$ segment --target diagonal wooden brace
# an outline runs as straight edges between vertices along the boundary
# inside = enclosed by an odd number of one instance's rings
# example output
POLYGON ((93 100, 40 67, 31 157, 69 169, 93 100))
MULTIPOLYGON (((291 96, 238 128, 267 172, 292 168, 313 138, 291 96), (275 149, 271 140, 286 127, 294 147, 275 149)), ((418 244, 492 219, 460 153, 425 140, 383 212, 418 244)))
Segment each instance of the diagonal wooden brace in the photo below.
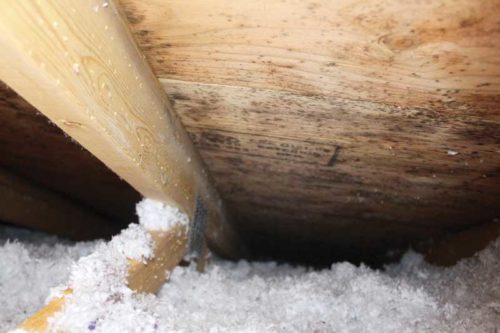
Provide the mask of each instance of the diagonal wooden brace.
MULTIPOLYGON (((243 247, 231 225, 222 201, 189 137, 183 128, 168 99, 132 37, 117 5, 112 1, 45 0, 35 1, 18 1, 0 0, 0 45, 2 52, 0 59, 0 78, 88 150, 145 196, 177 207, 193 221, 196 207, 202 205, 205 210, 202 237, 216 252, 228 257, 237 258, 243 253, 243 247)), ((156 238, 157 248, 162 248, 167 252, 155 254, 157 261, 164 262, 164 268, 172 269, 186 255, 188 239, 201 239, 188 235, 184 238, 156 238)), ((139 269, 131 263, 129 281, 133 289, 152 292, 158 289, 161 283, 154 283, 145 288, 132 285, 137 276, 144 276, 138 280, 145 281, 152 274, 151 265, 139 269)), ((47 307, 41 311, 46 323, 47 307)), ((193 247, 205 249, 203 245, 193 247)))

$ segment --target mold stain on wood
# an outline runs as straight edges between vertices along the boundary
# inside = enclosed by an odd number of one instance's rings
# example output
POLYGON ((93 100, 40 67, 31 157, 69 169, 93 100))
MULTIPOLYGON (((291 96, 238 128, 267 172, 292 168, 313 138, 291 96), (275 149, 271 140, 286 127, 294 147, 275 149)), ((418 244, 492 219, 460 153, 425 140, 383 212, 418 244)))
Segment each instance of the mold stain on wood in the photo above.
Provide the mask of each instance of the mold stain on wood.
POLYGON ((120 0, 127 10, 133 32, 191 134, 214 175, 219 187, 245 231, 257 240, 256 247, 294 248, 292 244, 304 244, 344 252, 349 247, 379 250, 487 222, 500 215, 500 65, 497 60, 500 53, 498 18, 500 0, 465 0, 411 1, 384 0, 294 1, 172 1, 168 4, 159 1, 120 0), (458 151, 456 156, 447 155, 448 148, 458 151))
POLYGON ((257 239, 256 247, 275 247, 279 251, 285 248, 277 239, 287 244, 303 244, 343 255, 347 247, 364 248, 363 253, 373 253, 389 247, 406 245, 417 240, 440 235, 492 220, 499 214, 500 176, 500 123, 493 117, 476 116, 472 110, 463 108, 442 112, 425 108, 405 108, 366 101, 355 101, 325 96, 309 96, 272 90, 202 84, 172 80, 161 80, 175 102, 175 108, 215 177, 218 186, 251 241, 257 239), (460 153, 450 157, 446 151, 451 147, 460 153), (464 131, 478 134, 464 136, 464 131))
MULTIPOLYGON (((257 247, 273 246, 293 250, 293 244, 317 244, 317 248, 346 253, 379 253, 392 246, 405 246, 412 242, 491 221, 500 215, 500 43, 499 18, 500 0, 463 0, 411 1, 383 0, 300 1, 236 0, 200 1, 120 0, 136 39, 175 106, 177 112, 203 156, 240 226, 257 247), (454 156, 447 155, 449 148, 460 153, 454 156)), ((67 127, 80 126, 72 121, 67 127)))
POLYGON ((260 1, 249 3, 242 1, 192 1, 187 4, 181 1, 173 1, 166 5, 162 2, 152 1, 121 0, 121 4, 126 9, 137 37, 156 73, 162 78, 283 90, 304 94, 317 94, 392 103, 402 106, 437 106, 457 99, 463 103, 478 95, 495 95, 500 85, 500 72, 495 60, 498 56, 500 33, 497 28, 500 1, 442 0, 424 3, 416 0, 403 3, 394 0, 376 1, 345 0, 332 2, 260 1))
POLYGON ((75 1, 70 8, 57 2, 48 2, 43 5, 31 4, 12 4, 6 7, 0 23, 5 35, 1 41, 6 53, 0 68, 2 79, 55 123, 146 197, 157 199, 177 207, 191 217, 194 209, 196 196, 201 196, 210 211, 206 235, 210 243, 216 245, 219 251, 230 257, 237 256, 242 246, 230 224, 218 194, 211 184, 209 177, 198 154, 163 91, 132 36, 126 22, 113 2, 109 2, 109 8, 96 13, 93 5, 75 1), (57 30, 51 29, 53 22, 61 22, 57 30), (75 122, 84 125, 75 127, 75 122))

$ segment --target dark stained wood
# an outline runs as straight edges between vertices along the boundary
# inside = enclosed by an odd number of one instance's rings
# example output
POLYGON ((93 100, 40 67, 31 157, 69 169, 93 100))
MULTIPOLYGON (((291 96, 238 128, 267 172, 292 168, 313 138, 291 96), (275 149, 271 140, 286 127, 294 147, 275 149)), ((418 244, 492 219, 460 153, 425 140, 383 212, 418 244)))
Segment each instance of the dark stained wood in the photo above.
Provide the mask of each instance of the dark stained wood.
POLYGON ((500 213, 500 124, 497 111, 492 110, 486 115, 476 115, 477 110, 461 109, 442 112, 424 108, 404 108, 364 101, 357 102, 324 96, 302 96, 294 93, 163 80, 164 85, 175 101, 175 107, 208 164, 222 193, 232 208, 250 241, 255 243, 255 248, 288 254, 300 257, 317 249, 316 258, 347 257, 367 261, 365 254, 381 256, 385 249, 404 246, 432 237, 436 237, 495 219, 500 213), (450 155, 449 150, 456 151, 458 155, 450 155))
POLYGON ((500 48, 498 24, 499 0, 443 0, 429 1, 413 0, 402 2, 398 0, 345 0, 333 1, 257 0, 250 2, 243 0, 195 0, 187 2, 180 0, 161 1, 119 0, 129 18, 133 32, 156 73, 160 78, 288 91, 304 95, 322 95, 344 98, 355 101, 371 101, 406 107, 422 107, 429 108, 448 107, 455 109, 466 106, 476 108, 497 102, 500 85, 500 69, 497 60, 500 48))
POLYGON ((120 0, 138 42, 175 105, 176 109, 212 171, 222 193, 254 247, 262 252, 273 251, 298 258, 309 252, 309 257, 371 257, 382 254, 390 247, 403 247, 430 237, 436 237, 490 221, 500 216, 500 63, 499 0, 465 0, 409 1, 387 0, 293 1, 193 0, 150 1, 120 0))
POLYGON ((44 188, 35 185, 0 168, 0 220, 7 221, 13 224, 29 228, 37 229, 69 238, 75 240, 86 240, 109 236, 118 232, 119 228, 116 224, 112 224, 106 219, 83 206, 75 203, 60 195, 44 188))
POLYGON ((500 235, 500 224, 498 220, 496 220, 492 223, 484 224, 480 226, 465 230, 459 233, 453 234, 430 247, 425 259, 433 264, 445 266, 451 266, 455 264, 461 259, 468 258, 487 247, 490 243, 495 241, 500 235))
POLYGON ((19 96, 0 82, 0 166, 38 185, 59 193, 79 204, 104 216, 120 227, 137 220, 135 213, 135 203, 140 200, 140 195, 127 184, 121 180, 98 160, 79 145, 64 135, 64 133, 19 96))
MULTIPOLYGON (((399 247, 492 221, 500 216, 500 34, 498 26, 499 0, 465 0, 407 1, 389 0, 291 1, 196 0, 190 1, 120 0, 138 43, 175 105, 175 109, 200 150, 240 227, 257 252, 291 258, 328 261, 333 258, 378 259, 390 248, 399 247)), ((57 189, 63 190, 68 182, 78 198, 88 203, 88 197, 79 188, 93 179, 109 179, 91 174, 84 182, 74 184, 70 173, 57 189)), ((22 153, 10 149, 14 167, 26 163, 22 153)), ((44 162, 48 167, 38 166, 49 174, 57 164, 44 162)))

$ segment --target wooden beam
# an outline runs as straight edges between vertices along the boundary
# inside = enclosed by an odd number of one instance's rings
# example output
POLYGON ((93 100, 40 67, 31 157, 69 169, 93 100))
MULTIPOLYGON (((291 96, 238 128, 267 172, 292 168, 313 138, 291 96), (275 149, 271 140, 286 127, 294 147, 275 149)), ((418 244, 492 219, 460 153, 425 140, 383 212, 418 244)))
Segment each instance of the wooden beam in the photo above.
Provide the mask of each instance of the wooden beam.
POLYGON ((0 220, 18 225, 37 229, 63 236, 76 240, 86 240, 101 237, 108 237, 117 232, 118 228, 107 220, 84 207, 80 206, 56 193, 31 183, 0 168, 0 220))
MULTIPOLYGON (((145 263, 133 260, 129 262, 128 284, 131 289, 140 292, 147 292, 154 293, 159 289, 167 277, 166 272, 172 271, 180 260, 184 257, 187 251, 188 239, 188 233, 185 226, 179 225, 166 232, 150 232, 155 244, 154 257, 145 263)), ((61 297, 55 298, 40 310, 23 322, 19 328, 27 332, 46 332, 48 327, 47 319, 62 309, 65 303, 65 298, 73 293, 71 289, 66 289, 61 297)))
POLYGON ((241 245, 236 234, 229 223, 223 204, 208 175, 199 156, 182 126, 166 96, 135 43, 114 1, 59 1, 15 2, 0 0, 0 19, 2 56, 0 60, 0 78, 107 165, 111 169, 145 196, 179 207, 193 220, 197 201, 207 213, 207 239, 222 255, 237 257, 241 250, 241 245))
POLYGON ((54 125, 31 105, 4 83, 0 83, 0 162, 0 167, 13 171, 16 175, 47 189, 69 197, 105 216, 121 228, 136 219, 135 210, 135 204, 140 201, 142 196, 80 145, 66 136, 62 130, 54 125))
POLYGON ((62 309, 65 303, 65 297, 73 292, 69 288, 63 292, 63 296, 52 299, 51 301, 40 310, 33 315, 27 319, 21 324, 19 328, 24 331, 36 333, 40 332, 44 332, 48 329, 48 324, 47 319, 49 318, 62 309))
MULTIPOLYGON (((133 33, 156 74, 175 103, 175 109, 186 127, 198 140, 198 146, 228 204, 238 215, 234 217, 257 251, 288 250, 295 257, 296 249, 307 242, 310 260, 340 254, 339 247, 372 260, 375 251, 382 257, 390 247, 406 248, 412 243, 465 227, 481 224, 500 216, 500 157, 498 146, 500 139, 500 64, 497 60, 500 53, 500 31, 497 27, 500 0, 466 0, 340 0, 280 1, 258 0, 119 0, 127 14, 133 33), (332 247, 330 251, 324 251, 319 242, 332 247)), ((342 259, 331 256, 328 261, 342 259)))
POLYGON ((138 292, 149 293, 155 293, 166 280, 166 273, 172 270, 183 258, 187 252, 188 238, 187 231, 179 226, 166 233, 155 231, 150 233, 155 244, 154 257, 146 262, 132 261, 130 263, 128 279, 128 284, 131 289, 138 292))

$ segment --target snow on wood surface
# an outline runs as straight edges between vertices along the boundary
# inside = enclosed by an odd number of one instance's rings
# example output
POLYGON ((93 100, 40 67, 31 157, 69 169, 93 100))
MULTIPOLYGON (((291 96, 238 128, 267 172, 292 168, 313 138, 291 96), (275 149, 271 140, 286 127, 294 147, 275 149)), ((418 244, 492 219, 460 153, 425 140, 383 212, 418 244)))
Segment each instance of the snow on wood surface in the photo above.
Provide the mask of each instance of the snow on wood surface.
POLYGON ((19 328, 27 331, 42 332, 50 331, 67 332, 94 330, 99 319, 105 324, 100 328, 107 332, 115 330, 114 326, 106 327, 107 318, 121 318, 123 322, 134 323, 132 327, 123 326, 122 330, 126 332, 140 329, 144 323, 146 331, 154 322, 154 318, 148 323, 146 319, 147 311, 141 312, 142 303, 137 301, 137 292, 156 292, 166 278, 166 271, 175 267, 185 254, 188 226, 188 217, 169 206, 145 198, 139 205, 142 209, 138 209, 139 224, 132 224, 109 242, 101 242, 91 254, 81 258, 73 264, 69 276, 69 282, 52 289, 46 306, 22 323, 19 328), (158 220, 152 223, 152 219, 158 220))
MULTIPOLYGON (((97 299, 104 304, 98 311, 66 313, 63 320, 56 316, 54 321, 67 332, 386 332, 496 332, 500 327, 500 239, 481 253, 450 268, 439 268, 426 264, 420 255, 410 251, 402 259, 400 263, 386 267, 383 272, 363 266, 357 267, 347 263, 338 263, 325 270, 318 271, 273 263, 249 263, 244 261, 233 263, 215 259, 204 274, 198 273, 193 266, 177 268, 172 274, 170 282, 164 285, 158 296, 133 294, 117 282, 111 293, 104 291, 93 271, 83 272, 78 276, 80 287, 94 290, 93 301, 97 299)), ((76 279, 69 271, 70 263, 104 245, 100 243, 62 243, 51 237, 5 229, 0 244, 0 290, 1 294, 0 331, 12 329, 29 314, 40 307, 50 287, 68 279, 76 279)), ((91 303, 82 302, 79 306, 82 311, 91 303)), ((120 275, 120 272, 109 271, 111 275, 120 275)))
POLYGON ((136 205, 136 210, 139 217, 140 224, 147 230, 167 231, 175 224, 188 225, 189 221, 188 216, 176 208, 159 201, 148 199, 144 199, 136 205))

